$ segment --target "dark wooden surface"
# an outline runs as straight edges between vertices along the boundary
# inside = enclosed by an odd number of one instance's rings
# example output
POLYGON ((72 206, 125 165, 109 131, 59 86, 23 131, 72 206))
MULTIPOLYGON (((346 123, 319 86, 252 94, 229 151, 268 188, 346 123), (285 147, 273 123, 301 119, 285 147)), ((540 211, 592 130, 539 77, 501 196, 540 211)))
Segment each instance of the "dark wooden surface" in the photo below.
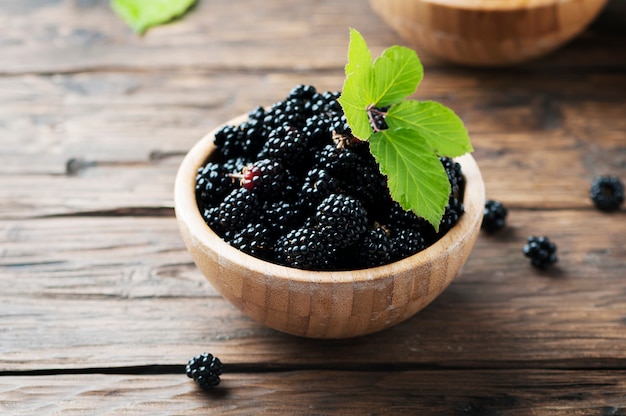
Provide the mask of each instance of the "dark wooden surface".
POLYGON ((361 1, 202 1, 185 20, 151 30, 145 37, 137 37, 113 15, 106 0, 0 0, 0 415, 57 414, 264 414, 603 415, 626 415, 626 209, 609 215, 595 210, 586 193, 594 176, 609 173, 626 180, 626 33, 624 21, 606 13, 584 34, 551 56, 517 68, 484 70, 453 67, 422 54, 426 74, 416 98, 438 100, 453 108, 466 121, 486 183, 488 197, 504 202, 510 209, 508 228, 495 235, 482 235, 462 273, 434 303, 404 324, 371 336, 339 341, 315 341, 281 334, 254 323, 222 299, 195 268, 179 234, 173 212, 173 181, 182 156, 200 137, 217 124, 259 105, 272 105, 301 82, 334 92, 342 87, 349 26, 359 29, 377 54, 391 44, 406 44, 361 1), (184 374, 184 365, 193 354, 210 351, 226 364, 221 386, 209 395, 201 392, 184 374), (536 272, 520 252, 530 234, 546 234, 559 245, 559 265, 547 272, 536 272))

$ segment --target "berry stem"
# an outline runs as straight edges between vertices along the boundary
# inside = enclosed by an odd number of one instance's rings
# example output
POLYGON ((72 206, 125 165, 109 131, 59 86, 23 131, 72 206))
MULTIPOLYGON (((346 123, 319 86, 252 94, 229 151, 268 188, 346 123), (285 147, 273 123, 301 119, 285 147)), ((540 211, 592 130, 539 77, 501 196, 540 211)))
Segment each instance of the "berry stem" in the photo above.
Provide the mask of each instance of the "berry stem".
POLYGON ((378 120, 382 119, 386 116, 386 112, 374 107, 374 104, 369 104, 366 109, 368 117, 370 124, 375 132, 378 132, 384 129, 379 127, 379 123, 376 117, 378 117, 378 120))

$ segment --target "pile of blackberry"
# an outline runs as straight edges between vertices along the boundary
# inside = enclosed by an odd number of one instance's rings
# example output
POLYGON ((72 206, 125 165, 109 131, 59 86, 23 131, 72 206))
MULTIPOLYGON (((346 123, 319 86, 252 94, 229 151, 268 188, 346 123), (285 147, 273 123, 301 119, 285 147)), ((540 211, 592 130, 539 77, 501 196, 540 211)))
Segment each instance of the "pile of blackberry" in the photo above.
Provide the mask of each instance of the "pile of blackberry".
POLYGON ((314 270, 350 270, 379 266, 410 256, 431 245, 456 224, 464 210, 461 197, 464 187, 464 178, 459 164, 448 158, 440 158, 453 188, 438 232, 425 220, 403 209, 390 197, 386 177, 382 175, 367 142, 359 140, 352 135, 338 100, 340 93, 328 92, 320 93, 311 85, 298 85, 282 100, 268 108, 258 107, 249 112, 247 120, 239 125, 227 125, 216 132, 214 141, 216 149, 196 175, 196 198, 205 222, 230 245, 261 259, 295 268, 314 270))

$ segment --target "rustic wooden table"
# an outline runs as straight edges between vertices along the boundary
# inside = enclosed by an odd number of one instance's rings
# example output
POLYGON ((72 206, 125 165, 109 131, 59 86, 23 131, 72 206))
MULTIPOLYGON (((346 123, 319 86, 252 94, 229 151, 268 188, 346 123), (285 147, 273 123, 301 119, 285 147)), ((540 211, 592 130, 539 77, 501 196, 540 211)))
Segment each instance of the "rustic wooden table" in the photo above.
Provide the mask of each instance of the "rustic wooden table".
POLYGON ((182 242, 173 212, 173 182, 183 155, 200 137, 219 123, 259 105, 269 105, 282 98, 297 84, 312 84, 321 90, 338 90, 342 87, 349 25, 360 30, 378 55, 384 47, 405 43, 360 0, 203 2, 182 21, 135 36, 110 10, 107 0, 0 1, 0 415, 195 414, 626 415, 626 208, 610 215, 594 209, 587 193, 594 176, 608 173, 626 179, 626 30, 604 15, 581 37, 549 57, 517 68, 493 70, 459 68, 422 56, 426 73, 417 98, 438 100, 453 108, 466 121, 486 183, 488 197, 504 202, 510 210, 507 229, 495 235, 482 234, 463 272, 435 302, 410 320, 384 332, 356 339, 324 342, 293 337, 259 326, 222 299, 198 272, 182 242), (218 356, 226 366, 221 385, 211 393, 204 393, 183 373, 187 359, 206 350, 218 356), (545 272, 534 270, 521 252, 527 236, 544 233, 559 245, 559 265, 545 272))

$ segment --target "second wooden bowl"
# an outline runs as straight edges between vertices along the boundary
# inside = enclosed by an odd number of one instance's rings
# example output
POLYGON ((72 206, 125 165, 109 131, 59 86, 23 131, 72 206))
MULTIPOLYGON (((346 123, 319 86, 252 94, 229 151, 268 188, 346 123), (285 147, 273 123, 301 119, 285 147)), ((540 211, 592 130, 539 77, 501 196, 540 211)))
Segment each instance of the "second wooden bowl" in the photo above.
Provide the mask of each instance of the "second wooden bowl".
MULTIPOLYGON (((179 169, 175 184, 175 209, 182 236, 195 263, 213 286, 229 301, 250 317, 272 328, 295 335, 316 338, 344 338, 358 336, 382 330, 405 320, 426 306, 450 284, 468 257, 480 230, 485 200, 484 184, 478 167, 470 154, 459 158, 466 181, 463 203, 466 211, 458 223, 435 244, 411 257, 383 266, 362 270, 330 272, 299 270, 267 262, 248 255, 227 244, 205 224, 195 198, 195 179, 198 168, 204 164, 214 149, 213 139, 216 129, 204 137, 188 152, 179 169)), ((243 116, 226 123, 234 126, 245 120, 243 116)))
POLYGON ((583 31, 605 6, 608 0, 370 0, 373 10, 403 37, 421 50, 454 63, 473 66, 504 66, 522 63, 545 55, 555 50, 583 31))

